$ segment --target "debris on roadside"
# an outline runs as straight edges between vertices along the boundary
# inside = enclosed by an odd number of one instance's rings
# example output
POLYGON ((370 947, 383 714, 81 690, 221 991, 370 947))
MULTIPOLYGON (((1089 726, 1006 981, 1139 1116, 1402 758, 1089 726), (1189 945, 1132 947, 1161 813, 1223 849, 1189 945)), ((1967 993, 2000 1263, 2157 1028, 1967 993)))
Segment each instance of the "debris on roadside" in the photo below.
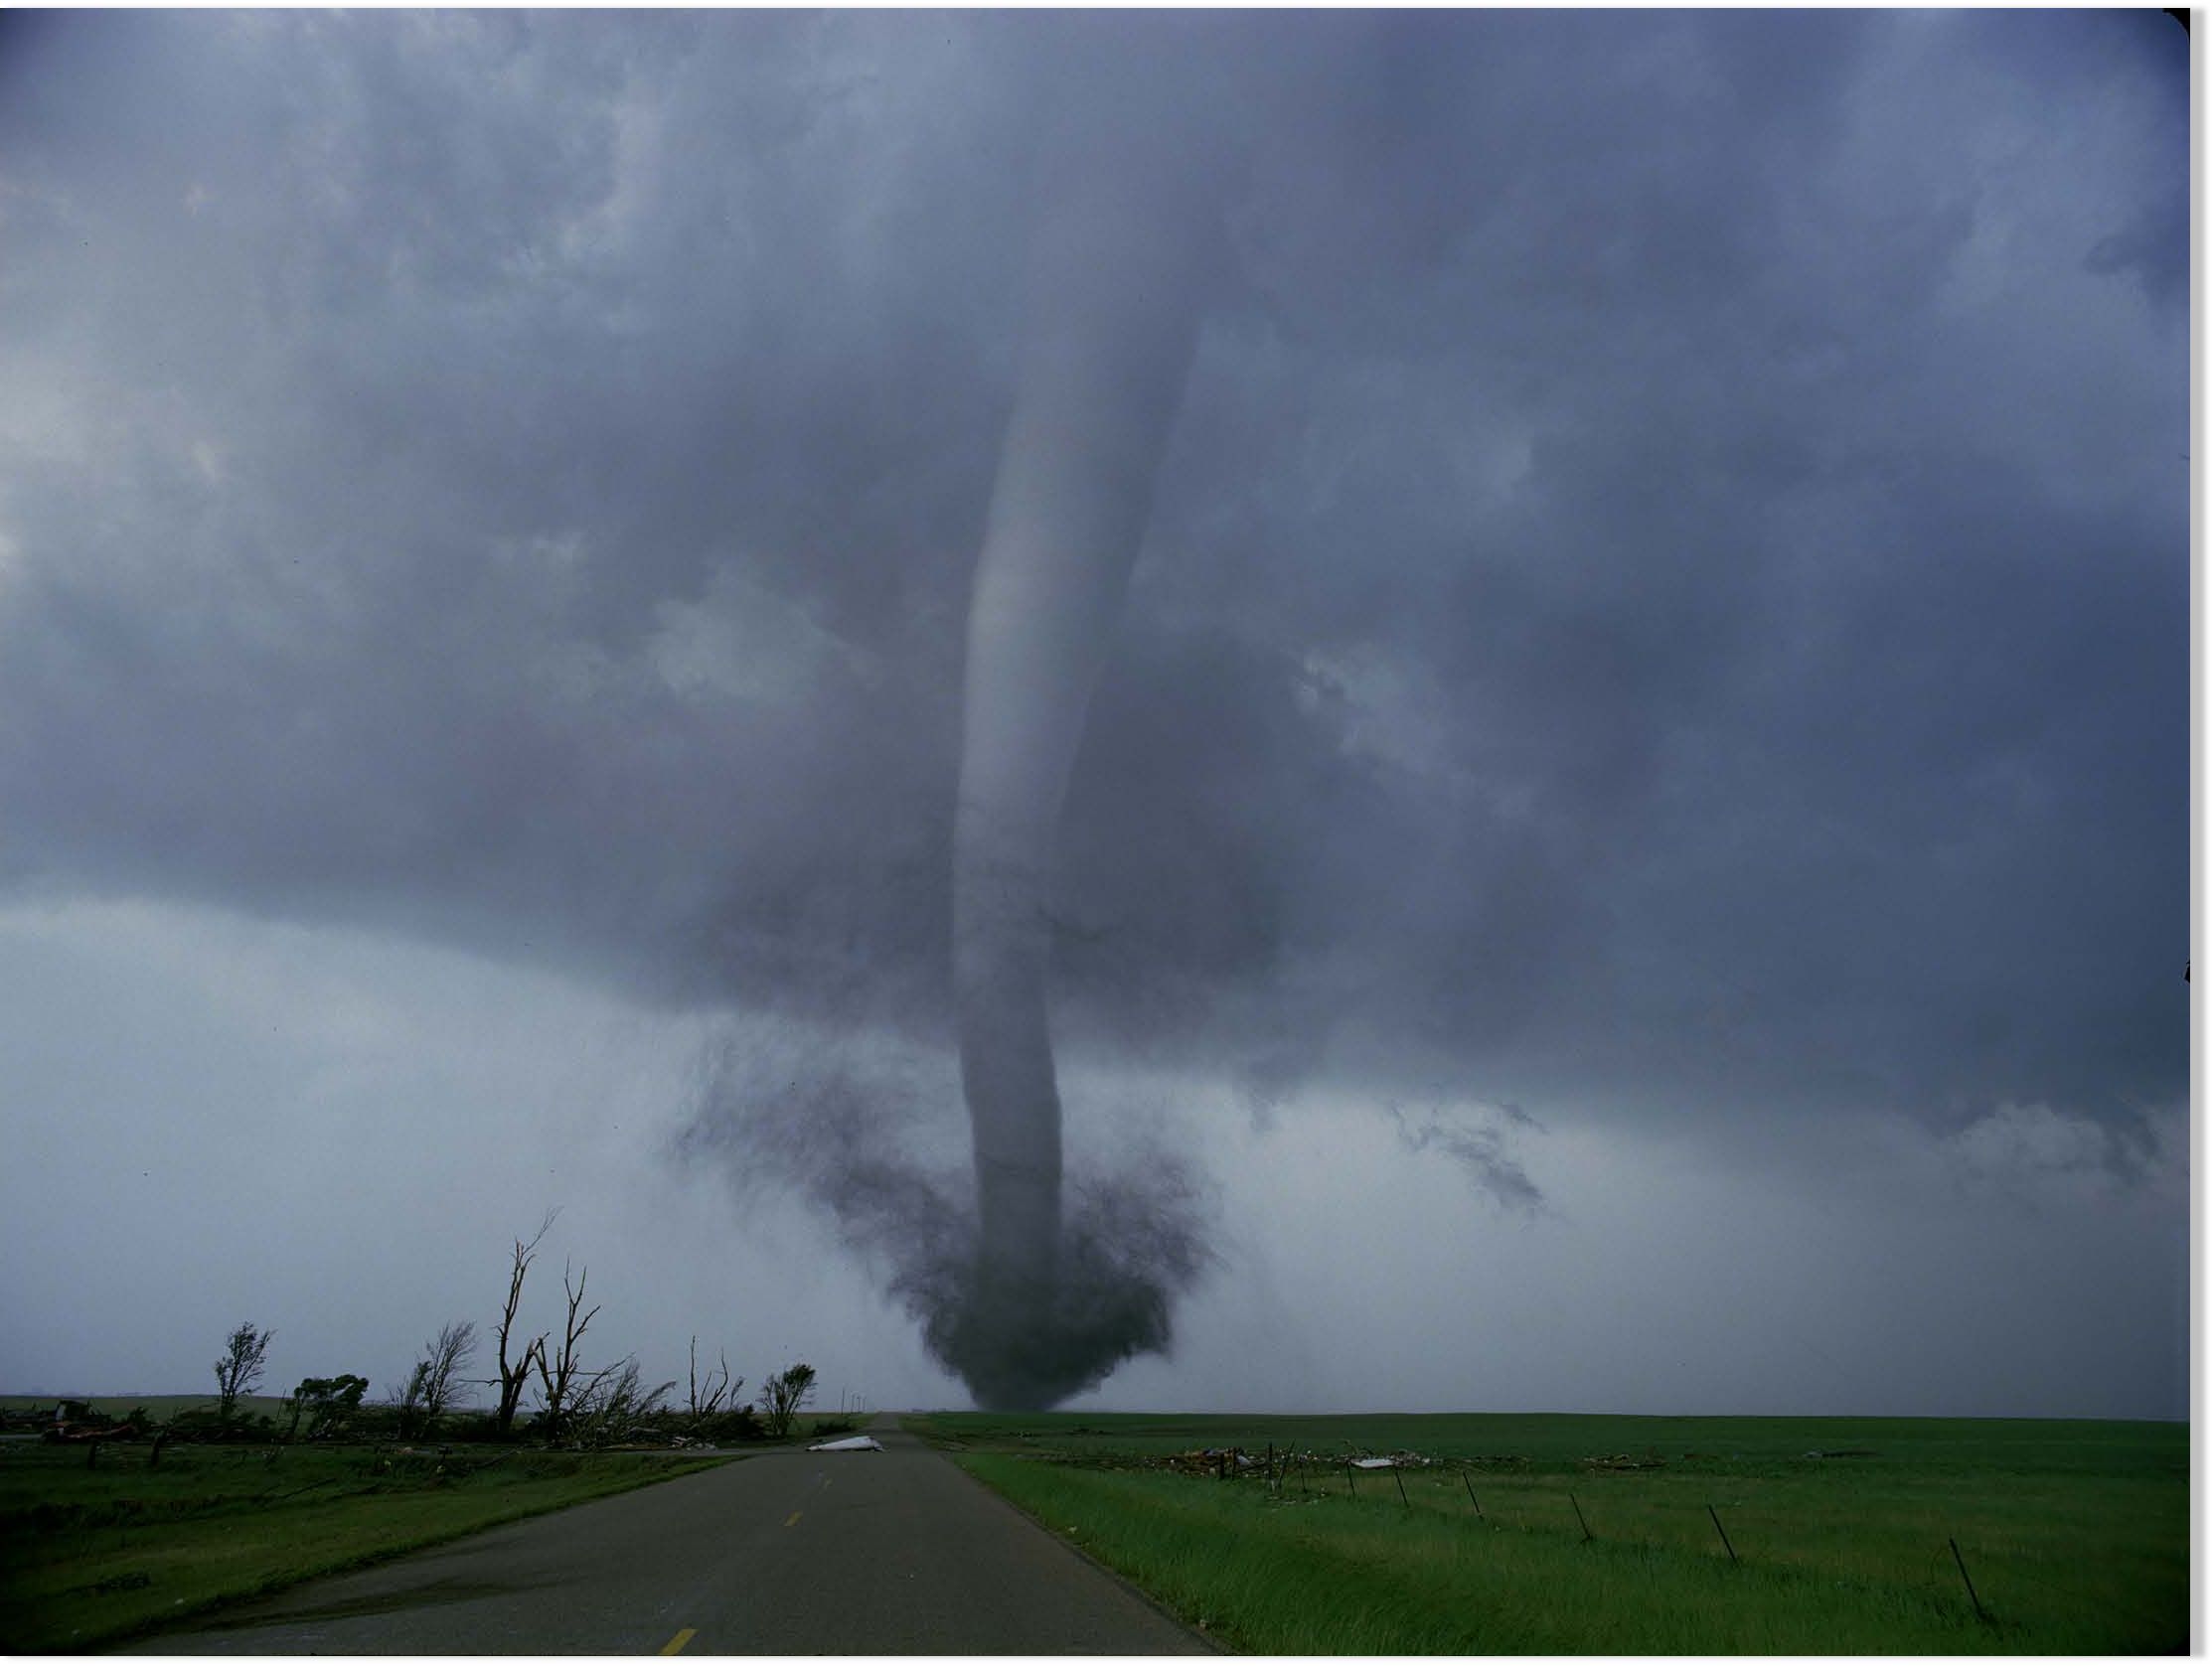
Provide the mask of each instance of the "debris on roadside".
POLYGON ((811 1452, 884 1450, 879 1441, 869 1436, 858 1436, 841 1439, 811 1444, 806 1449, 811 1452))

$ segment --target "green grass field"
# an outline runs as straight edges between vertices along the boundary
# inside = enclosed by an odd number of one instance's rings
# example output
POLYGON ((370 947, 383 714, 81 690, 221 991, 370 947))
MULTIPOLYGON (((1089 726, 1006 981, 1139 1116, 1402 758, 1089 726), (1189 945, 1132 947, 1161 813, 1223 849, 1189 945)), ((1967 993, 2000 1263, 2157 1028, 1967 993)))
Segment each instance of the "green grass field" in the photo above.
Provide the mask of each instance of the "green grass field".
POLYGON ((472 1533, 487 1527, 677 1476, 724 1459, 617 1453, 586 1454, 460 1446, 444 1457, 431 1450, 409 1455, 367 1447, 168 1445, 154 1467, 147 1444, 110 1445, 88 1469, 83 1448, 0 1441, 0 1652, 79 1651, 239 1598, 472 1533))
POLYGON ((1332 1418, 955 1414, 906 1421, 1019 1505, 1232 1649, 1274 1653, 2182 1653, 2188 1646, 2188 1429, 2179 1425, 2023 1421, 1430 1416, 1332 1418), (1404 1450, 1434 1460, 1425 1466, 1345 1473, 1344 1456, 1404 1450), (1171 1460, 1204 1447, 1237 1448, 1259 1461, 1223 1481, 1204 1460, 1171 1460), (1956 1539, 1987 1618, 1978 1618, 1949 1542, 1956 1539))

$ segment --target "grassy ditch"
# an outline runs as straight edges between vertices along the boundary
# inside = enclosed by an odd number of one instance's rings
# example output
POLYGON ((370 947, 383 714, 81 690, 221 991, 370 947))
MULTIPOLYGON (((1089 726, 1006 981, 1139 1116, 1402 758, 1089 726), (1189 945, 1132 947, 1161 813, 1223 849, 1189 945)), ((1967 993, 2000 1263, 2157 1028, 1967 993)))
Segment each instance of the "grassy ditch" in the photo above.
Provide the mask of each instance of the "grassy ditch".
POLYGON ((147 1445, 113 1444, 89 1468, 83 1448, 11 1441, 0 1445, 0 1652, 79 1651, 324 1574, 357 1567, 508 1522, 685 1474, 726 1458, 456 1448, 450 1455, 360 1447, 251 1448, 170 1444, 152 1466, 147 1445))
POLYGON ((909 1421, 981 1479, 1230 1647, 1258 1653, 2136 1653, 2185 1651, 2188 1643, 2187 1428, 2166 1425, 1880 1420, 1436 1418, 1314 1419, 1106 1417, 1008 1418, 973 1415, 909 1421), (1359 1451, 1417 1453, 1426 1463, 1347 1473, 1341 1460, 1359 1451), (1976 1590, 1971 1598, 1950 1545, 1955 1538, 1976 1590), (1226 1448, 1257 1460, 1244 1465, 1200 1455, 1226 1448))

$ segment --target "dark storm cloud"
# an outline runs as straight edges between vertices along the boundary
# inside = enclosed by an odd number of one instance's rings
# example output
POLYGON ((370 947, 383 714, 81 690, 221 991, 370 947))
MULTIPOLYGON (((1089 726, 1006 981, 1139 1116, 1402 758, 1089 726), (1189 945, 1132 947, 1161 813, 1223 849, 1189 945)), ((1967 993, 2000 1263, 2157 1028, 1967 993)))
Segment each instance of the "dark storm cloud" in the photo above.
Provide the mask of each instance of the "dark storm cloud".
POLYGON ((949 872, 963 617, 1014 375, 1018 277, 1042 134, 1182 121, 1229 186, 1227 244, 1132 596, 1075 768, 1055 914, 1065 1028, 1079 1043, 1219 1067, 1261 1102, 1316 1073, 1457 1088, 1545 1110, 1881 1106, 1954 1121, 2034 1099, 2101 1115, 2180 1093, 2186 1070, 2186 44, 2117 15, 1514 14, 1352 17, 82 15, 0 35, 0 796, 11 884, 188 892, 266 912, 335 914, 556 960, 665 999, 770 1004, 948 1037, 949 872))

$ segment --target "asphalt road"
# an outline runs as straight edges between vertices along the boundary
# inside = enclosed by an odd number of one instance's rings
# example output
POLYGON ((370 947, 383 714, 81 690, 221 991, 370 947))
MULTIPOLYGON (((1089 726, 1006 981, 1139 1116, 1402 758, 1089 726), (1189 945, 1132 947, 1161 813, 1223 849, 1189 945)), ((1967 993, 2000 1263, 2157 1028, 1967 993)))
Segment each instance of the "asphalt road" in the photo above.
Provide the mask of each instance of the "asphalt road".
POLYGON ((363 1572, 321 1580, 214 1617, 208 1626, 145 1638, 124 1652, 167 1654, 1059 1654, 1210 1653, 1208 1645, 881 1417, 871 1431, 885 1451, 818 1454, 786 1448, 499 1529, 363 1572))

